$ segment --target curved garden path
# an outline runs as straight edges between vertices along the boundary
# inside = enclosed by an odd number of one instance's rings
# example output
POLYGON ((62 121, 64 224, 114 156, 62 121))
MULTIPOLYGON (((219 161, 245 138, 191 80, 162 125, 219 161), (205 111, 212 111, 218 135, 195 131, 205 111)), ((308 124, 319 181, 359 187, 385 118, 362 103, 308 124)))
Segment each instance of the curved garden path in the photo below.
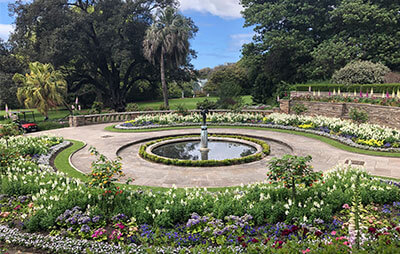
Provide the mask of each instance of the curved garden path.
MULTIPOLYGON (((139 157, 137 153, 140 145, 134 145, 119 151, 125 145, 145 139, 180 134, 200 134, 200 129, 186 129, 151 132, 141 132, 123 133, 106 131, 103 129, 111 124, 104 124, 58 129, 29 134, 32 135, 53 135, 86 142, 87 146, 73 155, 71 159, 73 166, 85 173, 90 173, 90 165, 94 158, 88 151, 88 147, 93 146, 101 153, 110 158, 117 158, 117 151, 123 159, 123 170, 126 175, 135 179, 133 184, 151 186, 170 187, 174 184, 178 187, 189 187, 193 186, 206 187, 213 187, 232 186, 262 181, 266 179, 266 162, 277 152, 272 144, 271 150, 272 154, 260 161, 247 164, 219 167, 187 168, 157 164, 149 162, 139 157)), ((217 128, 209 127, 209 133, 218 133, 241 134, 256 136, 282 141, 291 147, 294 155, 311 155, 313 159, 312 164, 316 170, 325 171, 340 163, 344 164, 346 160, 362 161, 367 170, 375 175, 400 178, 400 158, 380 157, 353 153, 338 149, 323 142, 302 136, 265 130, 217 128)))

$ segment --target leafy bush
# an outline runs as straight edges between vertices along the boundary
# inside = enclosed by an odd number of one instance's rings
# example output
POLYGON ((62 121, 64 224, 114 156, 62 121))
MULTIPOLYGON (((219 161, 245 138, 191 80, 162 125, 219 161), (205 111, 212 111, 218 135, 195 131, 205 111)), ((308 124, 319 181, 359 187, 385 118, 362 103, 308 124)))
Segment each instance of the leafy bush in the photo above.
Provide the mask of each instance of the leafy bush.
POLYGON ((139 105, 136 103, 128 103, 126 107, 126 111, 128 112, 139 111, 139 105))
POLYGON ((279 182, 283 182, 285 187, 292 190, 292 196, 293 200, 296 200, 296 185, 300 184, 304 184, 305 187, 311 187, 313 183, 317 181, 322 177, 321 173, 317 172, 313 172, 313 167, 309 164, 312 159, 311 156, 302 157, 302 156, 285 155, 281 158, 273 158, 268 164, 270 171, 267 175, 270 181, 279 182))
POLYGON ((217 106, 216 102, 210 101, 208 99, 204 99, 204 100, 197 103, 196 106, 197 109, 208 109, 208 110, 212 109, 216 109, 217 107, 217 106))
POLYGON ((368 61, 355 61, 348 64, 344 67, 334 73, 332 77, 332 82, 340 84, 367 84, 384 83, 384 78, 386 74, 390 72, 390 69, 384 65, 380 63, 375 63, 368 61))
POLYGON ((68 127, 69 125, 68 123, 56 122, 50 121, 46 121, 48 122, 39 122, 37 123, 38 127, 39 130, 41 131, 55 129, 68 127))
POLYGON ((103 107, 103 103, 98 101, 94 101, 96 102, 93 102, 91 109, 91 111, 97 114, 101 114, 103 107))
POLYGON ((183 105, 185 104, 178 104, 177 106, 177 110, 176 110, 178 114, 180 114, 184 116, 188 115, 189 113, 188 109, 183 105))
POLYGON ((308 110, 306 106, 305 105, 301 103, 299 103, 295 104, 291 109, 296 113, 294 114, 299 115, 307 111, 308 110))
POLYGON ((11 124, 6 124, 0 125, 0 138, 5 139, 6 143, 7 148, 8 146, 8 141, 10 138, 11 137, 16 136, 21 134, 21 131, 16 123, 9 123, 11 124))
POLYGON ((363 111, 364 110, 359 110, 356 108, 352 108, 349 113, 349 117, 354 121, 360 124, 368 121, 368 116, 367 112, 363 111))

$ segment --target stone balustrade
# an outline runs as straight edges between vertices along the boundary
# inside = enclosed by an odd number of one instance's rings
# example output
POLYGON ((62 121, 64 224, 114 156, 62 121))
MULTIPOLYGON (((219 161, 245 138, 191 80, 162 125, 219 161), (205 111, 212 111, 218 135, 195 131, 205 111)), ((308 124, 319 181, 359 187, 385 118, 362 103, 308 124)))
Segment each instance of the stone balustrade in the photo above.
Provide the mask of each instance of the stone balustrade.
MULTIPOLYGON (((134 119, 138 116, 146 114, 149 115, 175 113, 178 111, 170 110, 164 111, 143 111, 127 112, 111 113, 101 114, 83 115, 69 116, 69 127, 75 127, 88 125, 95 124, 108 123, 129 121, 134 119)), ((267 115, 273 112, 272 110, 242 110, 241 113, 250 113, 254 114, 258 113, 267 115)), ((233 112, 228 110, 211 110, 210 113, 222 113, 233 112)), ((188 110, 189 114, 200 113, 200 110, 188 110)))

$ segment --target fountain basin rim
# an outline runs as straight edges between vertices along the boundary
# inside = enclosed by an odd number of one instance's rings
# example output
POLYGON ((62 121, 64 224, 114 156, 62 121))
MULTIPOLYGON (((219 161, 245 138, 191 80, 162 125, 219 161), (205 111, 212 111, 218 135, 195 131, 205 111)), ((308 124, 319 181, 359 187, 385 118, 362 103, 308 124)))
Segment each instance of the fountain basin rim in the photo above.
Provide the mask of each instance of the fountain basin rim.
MULTIPOLYGON (((169 140, 161 141, 151 145, 146 148, 146 153, 155 156, 165 159, 171 159, 171 158, 158 155, 155 154, 151 151, 156 148, 167 144, 184 142, 187 141, 199 141, 200 143, 200 137, 187 137, 185 138, 178 138, 169 140)), ((237 138, 214 137, 213 137, 208 137, 209 142, 210 141, 219 141, 232 142, 236 143, 243 144, 256 148, 256 152, 251 155, 262 154, 263 150, 262 146, 256 143, 250 141, 237 138)), ((177 159, 173 159, 176 160, 180 161, 184 161, 186 160, 177 159)))

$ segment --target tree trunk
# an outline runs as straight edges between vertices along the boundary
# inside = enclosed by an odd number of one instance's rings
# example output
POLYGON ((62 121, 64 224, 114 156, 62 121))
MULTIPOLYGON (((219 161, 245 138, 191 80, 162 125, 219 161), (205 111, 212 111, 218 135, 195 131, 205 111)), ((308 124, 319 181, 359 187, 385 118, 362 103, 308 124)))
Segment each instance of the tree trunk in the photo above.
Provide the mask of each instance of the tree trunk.
POLYGON ((162 50, 161 55, 160 63, 161 79, 163 94, 164 103, 164 107, 167 108, 169 107, 168 98, 168 93, 167 86, 165 78, 165 71, 164 54, 164 50, 162 50))

